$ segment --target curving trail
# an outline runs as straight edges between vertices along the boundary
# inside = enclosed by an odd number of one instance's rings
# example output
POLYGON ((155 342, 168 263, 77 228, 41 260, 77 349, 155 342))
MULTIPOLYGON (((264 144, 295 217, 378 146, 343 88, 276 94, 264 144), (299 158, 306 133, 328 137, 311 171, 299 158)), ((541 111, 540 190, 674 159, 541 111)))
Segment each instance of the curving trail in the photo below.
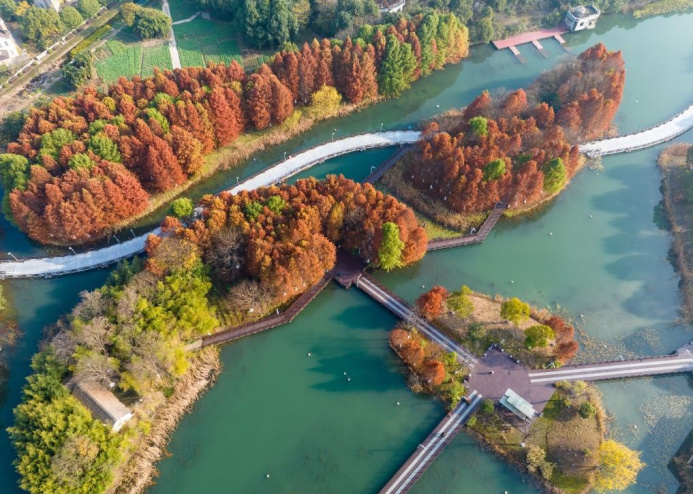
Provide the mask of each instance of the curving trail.
POLYGON ((633 151, 649 147, 666 142, 684 133, 693 128, 693 104, 665 122, 651 128, 631 134, 592 142, 580 145, 580 151, 591 157, 601 156, 633 151))
MULTIPOLYGON (((414 143, 420 138, 420 131, 391 131, 385 132, 356 135, 314 147, 252 175, 228 191, 236 193, 242 190, 249 190, 278 183, 317 164, 329 159, 356 151, 414 143)), ((151 234, 159 234, 158 228, 131 240, 112 246, 79 254, 57 257, 0 262, 0 279, 11 278, 37 278, 57 276, 85 271, 106 266, 115 263, 143 252, 147 237, 151 234)))
MULTIPOLYGON (((356 151, 400 145, 411 144, 419 139, 421 132, 404 130, 361 134, 319 145, 302 152, 251 176, 228 191, 233 193, 278 183, 300 172, 326 160, 356 151)), ((0 262, 0 279, 48 277, 79 272, 106 266, 143 252, 146 240, 149 234, 158 234, 159 228, 143 235, 117 245, 75 255, 59 257, 0 262)), ((693 128, 693 104, 663 124, 629 135, 579 145, 580 151, 591 157, 628 152, 656 145, 674 138, 693 128)))

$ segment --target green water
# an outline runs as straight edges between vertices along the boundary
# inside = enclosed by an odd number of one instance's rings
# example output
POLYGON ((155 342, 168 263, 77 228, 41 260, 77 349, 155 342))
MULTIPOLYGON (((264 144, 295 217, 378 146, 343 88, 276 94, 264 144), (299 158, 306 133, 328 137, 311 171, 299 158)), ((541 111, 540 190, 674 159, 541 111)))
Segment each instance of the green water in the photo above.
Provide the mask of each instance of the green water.
MULTIPOLYGON (((161 475, 151 493, 237 492, 376 492, 445 412, 436 401, 415 397, 407 390, 401 365, 387 349, 386 333, 395 320, 360 293, 329 287, 292 324, 223 348, 224 370, 216 384, 183 420, 169 447, 172 456, 159 464, 161 475)), ((414 267, 379 278, 410 301, 423 289, 439 283, 453 289, 464 283, 477 290, 518 296, 538 305, 560 305, 577 317, 584 313, 584 332, 624 351, 646 354, 667 353, 693 337, 691 330, 675 323, 679 304, 678 277, 666 259, 671 237, 655 224, 655 210, 661 198, 660 177, 654 163, 659 149, 605 158, 603 171, 583 170, 562 196, 542 212, 522 222, 501 222, 483 245, 432 253, 414 267)), ((464 106, 484 88, 523 86, 566 55, 556 42, 546 41, 549 59, 542 59, 530 45, 519 48, 529 63, 519 66, 508 51, 494 52, 488 47, 475 47, 469 60, 419 82, 401 98, 322 125, 283 146, 261 154, 241 168, 219 175, 196 188, 195 195, 219 190, 283 156, 331 138, 368 130, 405 127, 452 107, 464 106)), ((575 53, 598 41, 623 51, 628 72, 624 100, 616 122, 623 132, 650 126, 687 107, 693 99, 693 13, 637 22, 625 17, 603 17, 596 31, 565 36, 575 53)), ((607 407, 614 415, 613 431, 632 447, 642 449, 647 466, 632 493, 651 492, 657 485, 670 493, 677 487, 665 464, 693 425, 691 385, 685 376, 600 384, 607 407)), ((0 411, 0 420, 7 424, 43 326, 74 305, 79 290, 95 287, 104 280, 104 271, 75 277, 11 283, 25 336, 11 357, 13 372, 8 403, 0 411)), ((461 434, 416 485, 414 492, 483 493, 536 492, 508 467, 461 434)), ((359 180, 393 151, 379 150, 340 157, 302 176, 342 173, 359 180)), ((0 492, 12 492, 16 477, 9 464, 12 455, 4 435, 0 447, 0 492)), ((25 255, 42 252, 4 222, 2 246, 25 255)))

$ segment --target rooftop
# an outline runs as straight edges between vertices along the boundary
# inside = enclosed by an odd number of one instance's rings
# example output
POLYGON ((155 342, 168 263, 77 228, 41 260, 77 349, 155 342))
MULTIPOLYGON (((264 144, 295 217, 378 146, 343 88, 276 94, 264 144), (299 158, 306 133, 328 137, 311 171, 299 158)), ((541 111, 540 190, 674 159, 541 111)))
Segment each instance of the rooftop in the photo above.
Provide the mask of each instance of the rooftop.
POLYGON ((576 19, 584 18, 600 14, 600 12, 595 6, 589 5, 591 6, 577 6, 571 9, 570 12, 576 19))
POLYGON ((532 405, 511 389, 508 388, 504 396, 500 399, 500 403, 517 415, 524 419, 533 419, 537 414, 536 410, 532 406, 532 405))
POLYGON ((75 384, 73 391, 73 395, 86 407, 91 411, 94 417, 100 420, 117 431, 132 415, 131 411, 111 392, 99 384, 94 382, 81 381, 75 384))

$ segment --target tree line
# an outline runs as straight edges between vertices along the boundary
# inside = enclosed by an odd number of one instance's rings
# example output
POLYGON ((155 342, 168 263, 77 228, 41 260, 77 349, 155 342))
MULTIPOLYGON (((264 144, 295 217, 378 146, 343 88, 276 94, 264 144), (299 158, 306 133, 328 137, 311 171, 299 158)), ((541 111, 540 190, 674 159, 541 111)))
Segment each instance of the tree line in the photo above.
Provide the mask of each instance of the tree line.
POLYGON ((463 111, 460 118, 441 120, 444 132, 435 121, 427 127, 415 153, 410 158, 403 175, 424 194, 438 200, 446 207, 458 213, 469 213, 489 210, 499 201, 507 202, 513 207, 529 207, 560 191, 579 168, 580 160, 577 142, 601 137, 609 129, 622 97, 625 75, 624 63, 620 52, 609 52, 601 43, 587 50, 576 59, 548 71, 526 90, 513 91, 503 98, 493 98, 485 91, 463 111))
POLYGON ((63 5, 58 13, 52 9, 46 9, 36 6, 31 6, 27 1, 17 2, 13 0, 0 0, 0 17, 6 20, 15 20, 19 23, 23 38, 36 43, 39 48, 44 49, 53 43, 61 36, 71 31, 83 23, 85 19, 92 17, 108 2, 104 0, 78 0, 74 6, 70 5, 63 5))
POLYGON ((207 196, 202 199, 203 216, 186 225, 171 217, 164 224, 164 230, 173 234, 173 238, 149 237, 147 250, 150 255, 147 268, 157 273, 167 273, 175 264, 170 261, 177 258, 176 252, 184 251, 186 242, 200 249, 217 282, 227 286, 248 277, 272 295, 272 300, 282 303, 307 290, 335 266, 338 247, 353 253, 371 265, 389 270, 416 262, 424 256, 428 241, 424 229, 420 227, 412 210, 391 196, 382 193, 369 184, 361 184, 341 177, 329 176, 323 181, 312 179, 300 180, 294 185, 275 186, 232 194, 225 192, 217 196, 207 196))
POLYGON ((347 103, 357 104, 383 97, 396 97, 418 78, 449 63, 459 62, 468 52, 467 30, 454 16, 433 14, 410 21, 400 20, 394 25, 370 27, 364 38, 305 43, 300 51, 281 51, 271 64, 248 76, 237 62, 160 72, 149 78, 120 79, 104 93, 88 87, 75 97, 60 97, 30 112, 16 140, 7 145, 8 154, 0 155, 0 175, 6 190, 2 208, 18 226, 33 239, 43 243, 76 244, 100 239, 114 226, 144 211, 150 195, 173 189, 200 172, 205 155, 236 140, 241 134, 292 121, 297 106, 322 104, 318 94, 325 86, 334 86, 347 103))

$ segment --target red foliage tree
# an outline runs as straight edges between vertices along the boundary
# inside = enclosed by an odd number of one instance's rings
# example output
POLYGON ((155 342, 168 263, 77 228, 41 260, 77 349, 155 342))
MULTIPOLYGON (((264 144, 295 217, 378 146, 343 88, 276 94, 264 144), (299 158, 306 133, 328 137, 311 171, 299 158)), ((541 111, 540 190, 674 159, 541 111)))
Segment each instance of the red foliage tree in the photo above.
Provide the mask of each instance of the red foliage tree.
POLYGON ((440 286, 436 286, 416 299, 416 306, 419 312, 425 317, 430 320, 436 319, 438 317, 444 312, 446 305, 445 305, 449 294, 445 288, 440 286))
POLYGON ((425 381, 432 387, 436 387, 440 385, 444 382, 446 375, 445 367, 439 360, 432 359, 425 362, 422 369, 422 376, 425 381))

